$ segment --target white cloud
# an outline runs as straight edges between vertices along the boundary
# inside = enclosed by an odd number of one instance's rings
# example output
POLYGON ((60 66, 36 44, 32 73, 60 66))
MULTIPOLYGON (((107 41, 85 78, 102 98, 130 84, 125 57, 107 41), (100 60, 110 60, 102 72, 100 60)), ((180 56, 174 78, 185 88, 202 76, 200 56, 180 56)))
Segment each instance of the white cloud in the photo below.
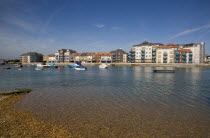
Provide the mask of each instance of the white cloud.
POLYGON ((102 24, 96 24, 95 26, 98 28, 102 28, 106 25, 102 24))
POLYGON ((195 28, 186 30, 175 35, 170 38, 171 39, 172 39, 185 35, 198 31, 203 29, 207 29, 210 28, 210 24, 209 24, 195 28))

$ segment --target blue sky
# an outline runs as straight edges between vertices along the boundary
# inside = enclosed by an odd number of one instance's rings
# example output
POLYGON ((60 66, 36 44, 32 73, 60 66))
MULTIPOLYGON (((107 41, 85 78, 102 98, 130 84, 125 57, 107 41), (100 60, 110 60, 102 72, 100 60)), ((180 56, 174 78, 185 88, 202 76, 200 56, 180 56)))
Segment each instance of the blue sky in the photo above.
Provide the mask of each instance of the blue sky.
POLYGON ((210 1, 208 0, 124 0, 0 0, 0 58, 19 58, 19 55, 26 52, 33 51, 45 54, 55 53, 56 49, 67 48, 72 49, 78 52, 109 52, 116 49, 121 48, 127 51, 134 45, 144 41, 155 42, 166 44, 171 42, 176 44, 206 42, 206 53, 210 54, 210 1))

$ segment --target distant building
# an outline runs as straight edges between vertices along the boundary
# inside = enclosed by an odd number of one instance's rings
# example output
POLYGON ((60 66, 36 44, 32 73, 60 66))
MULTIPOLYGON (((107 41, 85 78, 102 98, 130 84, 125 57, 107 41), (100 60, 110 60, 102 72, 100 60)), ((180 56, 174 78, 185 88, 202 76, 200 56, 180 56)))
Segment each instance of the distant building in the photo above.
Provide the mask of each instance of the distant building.
POLYGON ((156 61, 156 57, 155 52, 156 54, 156 49, 155 47, 163 45, 164 44, 158 43, 152 43, 145 41, 143 43, 136 45, 134 45, 131 49, 131 51, 129 51, 129 62, 142 63, 155 63, 156 61))
POLYGON ((128 61, 128 54, 126 53, 127 54, 123 54, 123 63, 127 63, 128 61))
POLYGON ((112 54, 112 62, 120 63, 123 62, 123 54, 128 54, 126 52, 121 49, 118 49, 114 51, 109 52, 112 54))
POLYGON ((98 58, 97 62, 98 61, 101 63, 111 63, 112 61, 112 54, 111 53, 103 52, 99 52, 98 54, 97 52, 98 58))
POLYGON ((69 49, 60 49, 62 50, 57 50, 57 52, 55 54, 55 61, 58 62, 70 62, 71 61, 71 57, 69 56, 73 53, 76 53, 76 51, 69 49))
POLYGON ((205 53, 205 43, 203 42, 199 43, 195 43, 185 44, 179 44, 177 45, 181 47, 180 48, 186 49, 190 49, 192 52, 192 56, 193 54, 192 58, 192 62, 195 63, 204 63, 205 53))
POLYGON ((38 62, 42 62, 43 60, 43 55, 36 52, 27 52, 29 53, 25 53, 20 56, 21 57, 20 61, 23 63, 29 63, 38 62))
POLYGON ((70 56, 70 62, 79 62, 80 61, 80 57, 81 53, 72 53, 70 56))

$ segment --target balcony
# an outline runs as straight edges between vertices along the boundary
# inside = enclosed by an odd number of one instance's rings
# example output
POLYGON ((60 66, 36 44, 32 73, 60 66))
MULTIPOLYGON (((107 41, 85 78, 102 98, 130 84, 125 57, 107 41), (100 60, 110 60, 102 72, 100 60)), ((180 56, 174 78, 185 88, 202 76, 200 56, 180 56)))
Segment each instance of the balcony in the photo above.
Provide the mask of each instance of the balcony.
POLYGON ((180 63, 180 61, 178 60, 174 61, 177 63, 180 63))
POLYGON ((189 56, 192 56, 194 54, 190 53, 189 52, 189 56))
POLYGON ((186 61, 182 61, 182 63, 186 63, 186 61))
POLYGON ((156 57, 152 57, 152 59, 156 59, 156 57))
POLYGON ((146 55, 144 54, 146 53, 141 53, 142 56, 146 55))
POLYGON ((145 51, 146 50, 142 50, 140 51, 144 53, 145 51))
POLYGON ((152 56, 155 56, 156 54, 157 53, 152 53, 152 56))
POLYGON ((167 56, 164 56, 163 59, 167 59, 167 56))
POLYGON ((141 59, 145 59, 145 57, 141 57, 141 59))
POLYGON ((145 60, 141 60, 141 63, 145 63, 145 60))
POLYGON ((189 57, 189 60, 192 60, 192 57, 189 57))
POLYGON ((136 52, 132 50, 130 51, 128 52, 130 53, 134 53, 136 52))
POLYGON ((165 53, 162 55, 166 56, 169 54, 165 53))
POLYGON ((185 56, 186 54, 187 53, 183 53, 181 54, 185 56))
POLYGON ((156 52, 156 49, 152 49, 152 52, 156 52))
POLYGON ((156 63, 156 60, 152 60, 152 63, 156 63))
POLYGON ((179 56, 181 54, 178 52, 176 52, 176 56, 179 56))
POLYGON ((182 56, 182 59, 186 59, 186 57, 184 56, 182 56))

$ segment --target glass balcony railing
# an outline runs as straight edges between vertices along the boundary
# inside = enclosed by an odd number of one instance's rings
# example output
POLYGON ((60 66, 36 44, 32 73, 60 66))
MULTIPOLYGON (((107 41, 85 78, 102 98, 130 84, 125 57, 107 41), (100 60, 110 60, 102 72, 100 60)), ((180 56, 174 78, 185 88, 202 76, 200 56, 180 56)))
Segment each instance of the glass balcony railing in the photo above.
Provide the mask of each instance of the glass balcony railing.
POLYGON ((128 52, 130 53, 134 53, 136 52, 132 50, 130 51, 128 52))
POLYGON ((153 56, 157 55, 155 54, 157 53, 152 53, 153 56))
POLYGON ((186 55, 186 53, 182 53, 182 55, 186 55))
POLYGON ((179 54, 181 53, 176 53, 177 56, 181 55, 179 54))
POLYGON ((146 50, 142 50, 140 51, 144 53, 145 51, 146 50))
POLYGON ((167 59, 167 56, 165 56, 162 58, 167 59))
POLYGON ((182 56, 182 59, 186 59, 186 57, 184 56, 182 56))
POLYGON ((189 56, 192 56, 194 54, 190 53, 189 52, 189 56))
POLYGON ((152 52, 156 52, 156 49, 152 49, 152 52))

